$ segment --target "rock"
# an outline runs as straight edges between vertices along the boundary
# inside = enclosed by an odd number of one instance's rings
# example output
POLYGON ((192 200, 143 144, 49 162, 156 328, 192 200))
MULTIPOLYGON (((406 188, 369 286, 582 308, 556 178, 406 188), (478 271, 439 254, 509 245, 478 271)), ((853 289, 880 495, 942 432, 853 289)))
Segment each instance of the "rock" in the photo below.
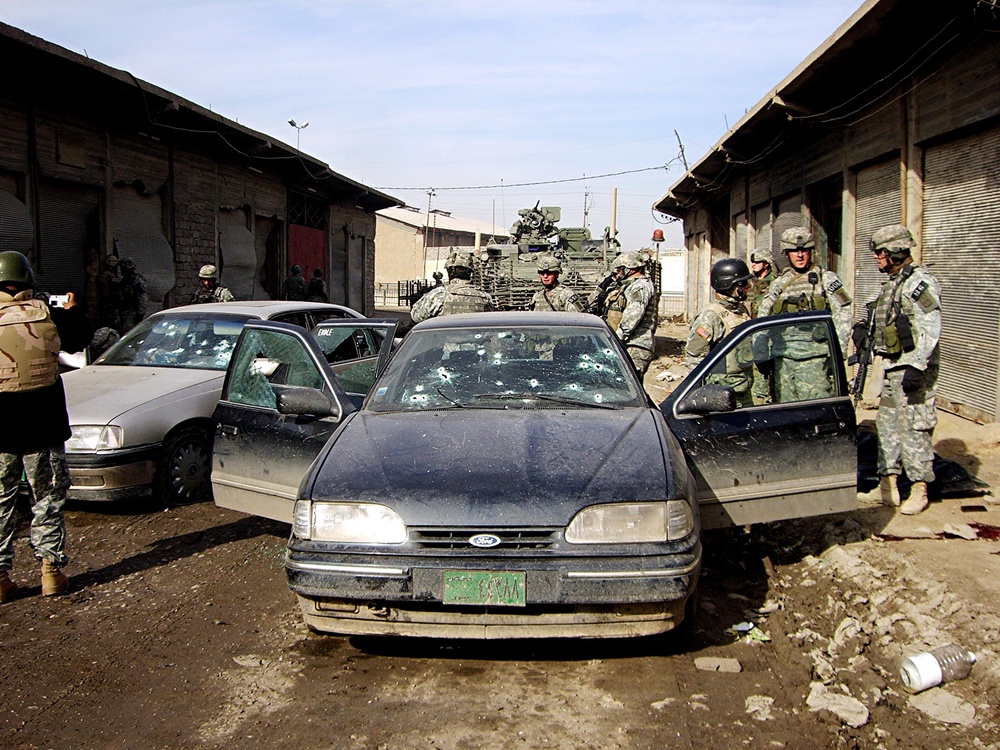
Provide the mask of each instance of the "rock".
POLYGON ((867 724, 869 717, 869 711, 860 701, 843 693, 829 691, 823 683, 813 682, 806 702, 811 711, 827 710, 834 714, 846 724, 856 728, 867 724))
POLYGON ((908 704, 935 719, 944 723, 967 726, 973 723, 975 716, 975 710, 972 705, 940 688, 935 688, 910 697, 908 704))
POLYGON ((740 663, 737 659, 716 657, 696 657, 695 662, 696 668, 705 671, 709 671, 733 673, 738 673, 742 671, 742 667, 740 663))
POLYGON ((234 662, 243 667, 260 667, 268 665, 268 660, 253 654, 247 654, 233 657, 234 662))
POLYGON ((749 714, 758 721, 765 721, 774 719, 771 713, 771 708, 775 700, 769 696, 757 695, 751 695, 746 698, 745 703, 746 713, 749 714))
POLYGON ((676 701, 676 698, 665 698, 665 699, 651 703, 651 707, 652 709, 659 711, 676 701))
POLYGON ((958 537, 970 540, 974 540, 978 538, 978 532, 968 524, 956 524, 948 523, 943 526, 942 533, 948 536, 958 537))

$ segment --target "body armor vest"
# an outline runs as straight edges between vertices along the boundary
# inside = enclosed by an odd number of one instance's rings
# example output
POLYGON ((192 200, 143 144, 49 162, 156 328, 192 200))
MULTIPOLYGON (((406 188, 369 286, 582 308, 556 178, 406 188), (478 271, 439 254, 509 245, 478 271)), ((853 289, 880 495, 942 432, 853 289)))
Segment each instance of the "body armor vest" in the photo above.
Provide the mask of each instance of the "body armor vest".
POLYGON ((0 392, 11 392, 36 390, 54 384, 58 376, 58 354, 61 344, 56 327, 51 318, 47 305, 40 300, 31 298, 19 299, 25 292, 14 297, 0 293, 0 392))
POLYGON ((791 313, 812 310, 823 310, 829 307, 823 285, 822 271, 814 265, 805 273, 792 272, 789 279, 780 290, 771 310, 771 314, 791 313))
POLYGON ((446 286, 440 315, 445 315, 484 312, 490 309, 487 296, 468 282, 463 281, 463 283, 450 282, 446 286))

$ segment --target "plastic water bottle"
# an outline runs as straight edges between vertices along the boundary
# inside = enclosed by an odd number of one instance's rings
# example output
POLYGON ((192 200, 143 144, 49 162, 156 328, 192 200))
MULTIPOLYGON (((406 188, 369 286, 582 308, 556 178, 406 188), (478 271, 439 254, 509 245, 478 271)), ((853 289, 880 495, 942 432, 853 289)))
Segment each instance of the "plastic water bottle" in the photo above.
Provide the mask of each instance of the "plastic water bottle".
POLYGON ((900 664, 900 677, 905 689, 913 694, 943 683, 964 679, 969 675, 972 667, 976 660, 976 655, 954 644, 950 644, 933 650, 905 658, 900 664))

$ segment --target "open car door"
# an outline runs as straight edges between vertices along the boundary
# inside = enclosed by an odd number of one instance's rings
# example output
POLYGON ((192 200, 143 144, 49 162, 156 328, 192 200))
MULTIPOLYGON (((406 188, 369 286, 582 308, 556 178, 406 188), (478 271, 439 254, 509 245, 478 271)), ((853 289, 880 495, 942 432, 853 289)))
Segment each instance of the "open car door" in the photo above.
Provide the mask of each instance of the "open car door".
POLYGON ((764 317, 740 325, 715 348, 659 407, 682 447, 696 482, 703 529, 748 524, 848 511, 857 507, 855 414, 848 390, 842 355, 830 314, 822 311, 764 317), (766 378, 767 403, 754 403, 746 378, 766 378))
POLYGON ((357 319, 340 319, 323 322, 310 333, 299 327, 271 321, 248 321, 241 334, 229 364, 221 397, 213 416, 217 424, 213 455, 212 484, 216 505, 290 523, 300 482, 328 438, 356 410, 387 363, 395 333, 395 322, 357 319))

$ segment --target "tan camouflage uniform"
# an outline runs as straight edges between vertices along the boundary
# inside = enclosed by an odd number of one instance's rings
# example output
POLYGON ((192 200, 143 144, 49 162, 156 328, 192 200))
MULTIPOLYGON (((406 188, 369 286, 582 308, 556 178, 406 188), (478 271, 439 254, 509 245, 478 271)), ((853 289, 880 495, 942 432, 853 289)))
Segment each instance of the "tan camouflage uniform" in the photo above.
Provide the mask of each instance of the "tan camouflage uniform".
POLYGON ((0 408, 11 422, 0 436, 0 573, 11 569, 14 556, 13 541, 16 525, 16 499, 24 473, 33 491, 30 541, 35 557, 59 567, 66 565, 63 507, 69 482, 62 442, 70 436, 63 386, 58 374, 57 357, 60 347, 72 352, 81 351, 92 339, 90 325, 79 306, 69 310, 51 309, 29 289, 13 295, 0 290, 0 408))

